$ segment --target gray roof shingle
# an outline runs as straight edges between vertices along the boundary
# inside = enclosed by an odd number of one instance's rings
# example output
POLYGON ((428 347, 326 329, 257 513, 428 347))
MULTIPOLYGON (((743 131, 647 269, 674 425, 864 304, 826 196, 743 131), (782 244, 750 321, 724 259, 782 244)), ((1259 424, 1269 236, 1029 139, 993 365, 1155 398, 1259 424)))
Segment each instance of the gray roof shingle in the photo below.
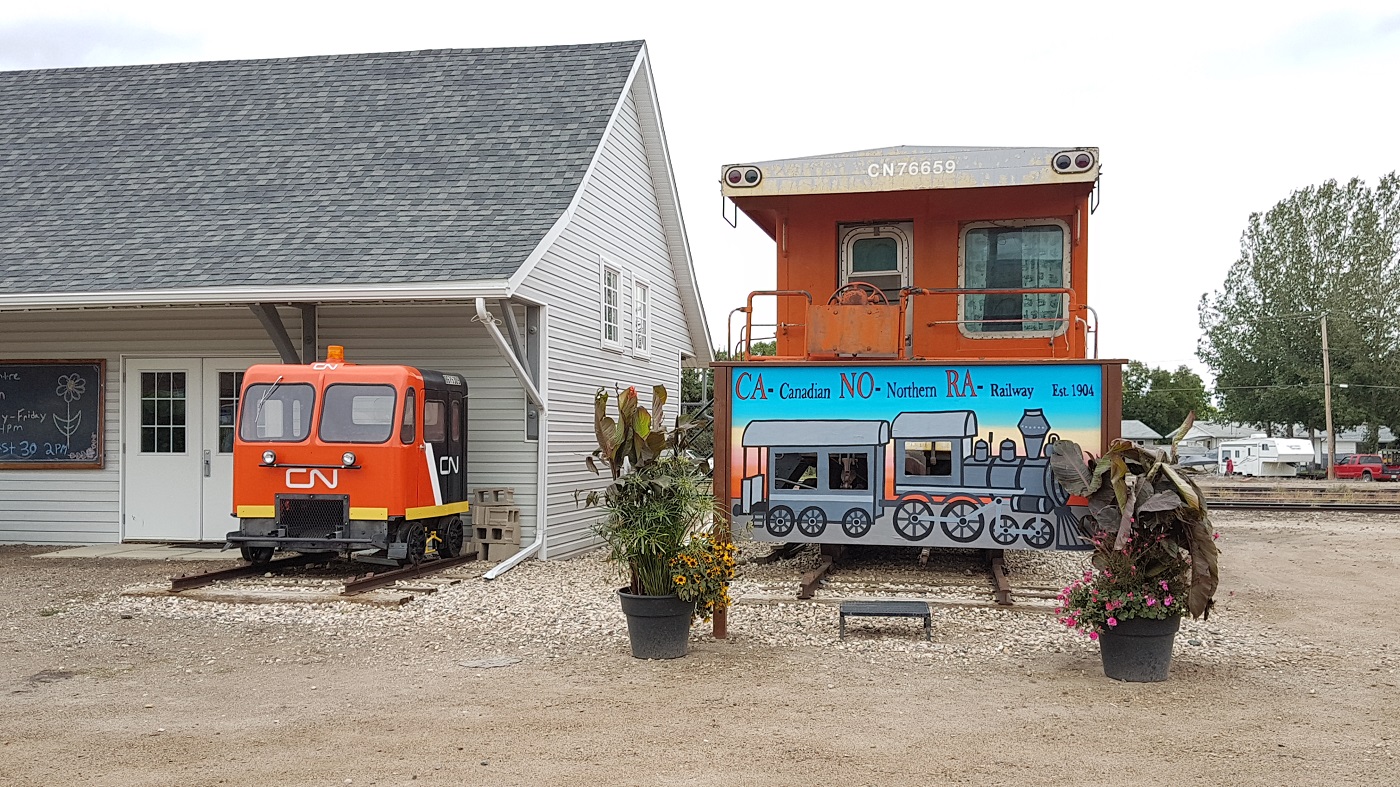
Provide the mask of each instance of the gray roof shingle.
POLYGON ((574 46, 430 51, 257 60, 0 72, 0 293, 81 292, 276 284, 370 284, 501 279, 513 274, 572 201, 643 44, 635 41, 574 46))

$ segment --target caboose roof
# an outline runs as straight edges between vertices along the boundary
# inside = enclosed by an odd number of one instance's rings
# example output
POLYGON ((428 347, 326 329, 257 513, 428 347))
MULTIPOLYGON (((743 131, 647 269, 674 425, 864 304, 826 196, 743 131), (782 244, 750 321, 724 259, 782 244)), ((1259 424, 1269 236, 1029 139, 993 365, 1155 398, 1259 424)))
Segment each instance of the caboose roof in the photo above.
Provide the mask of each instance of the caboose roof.
POLYGON ((897 191, 1094 182, 1100 173, 1097 147, 955 147, 898 146, 786 159, 726 165, 720 169, 723 193, 730 198, 897 191), (1082 172, 1060 173, 1051 166, 1056 153, 1087 150, 1093 154, 1093 166, 1082 172), (757 167, 762 177, 754 187, 734 187, 725 180, 724 174, 732 167, 757 167))
MULTIPOLYGON (((269 299, 346 300, 509 296, 570 216, 611 124, 638 81, 651 90, 644 43, 630 41, 569 46, 441 50, 271 59, 0 72, 0 307, 252 302, 269 299)), ((656 157, 658 199, 688 316, 704 325, 660 136, 647 139, 647 155, 656 157)))

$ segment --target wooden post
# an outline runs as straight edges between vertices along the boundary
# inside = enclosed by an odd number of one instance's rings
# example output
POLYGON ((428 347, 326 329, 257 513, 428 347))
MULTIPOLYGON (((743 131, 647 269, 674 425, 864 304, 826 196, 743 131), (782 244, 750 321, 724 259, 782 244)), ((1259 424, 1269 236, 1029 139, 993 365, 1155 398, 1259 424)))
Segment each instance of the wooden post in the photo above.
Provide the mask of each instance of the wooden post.
MULTIPOLYGON (((723 525, 717 529, 716 535, 718 543, 732 543, 732 497, 730 488, 731 424, 730 398, 732 367, 724 366, 712 366, 714 379, 713 432, 713 462, 712 485, 716 503, 717 525, 723 525)), ((715 639, 727 639, 727 608, 716 606, 712 614, 712 634, 715 639)))

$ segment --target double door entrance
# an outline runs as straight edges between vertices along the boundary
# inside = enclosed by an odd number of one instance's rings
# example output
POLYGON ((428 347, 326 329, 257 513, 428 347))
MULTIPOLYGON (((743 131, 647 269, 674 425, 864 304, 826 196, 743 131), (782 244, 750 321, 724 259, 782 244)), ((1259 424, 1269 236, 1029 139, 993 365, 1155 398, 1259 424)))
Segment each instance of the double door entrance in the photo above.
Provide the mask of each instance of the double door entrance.
POLYGON ((237 529, 237 520, 232 517, 232 455, 238 398, 244 371, 254 363, 277 362, 273 359, 225 358, 162 358, 127 360, 123 379, 122 460, 123 496, 122 540, 222 541, 228 532, 237 529))

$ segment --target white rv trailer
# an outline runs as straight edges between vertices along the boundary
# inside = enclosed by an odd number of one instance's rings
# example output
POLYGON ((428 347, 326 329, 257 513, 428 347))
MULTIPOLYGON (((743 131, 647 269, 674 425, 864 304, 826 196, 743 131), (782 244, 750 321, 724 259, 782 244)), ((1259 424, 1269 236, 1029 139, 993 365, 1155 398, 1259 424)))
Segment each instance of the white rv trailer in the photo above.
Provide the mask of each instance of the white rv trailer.
POLYGON ((1256 434, 1249 438, 1222 442, 1220 446, 1218 472, 1223 475, 1227 470, 1227 462, 1232 462, 1233 472, 1238 475, 1262 477, 1292 477, 1297 475, 1297 464, 1313 461, 1315 456, 1311 442, 1305 439, 1277 438, 1256 434))

